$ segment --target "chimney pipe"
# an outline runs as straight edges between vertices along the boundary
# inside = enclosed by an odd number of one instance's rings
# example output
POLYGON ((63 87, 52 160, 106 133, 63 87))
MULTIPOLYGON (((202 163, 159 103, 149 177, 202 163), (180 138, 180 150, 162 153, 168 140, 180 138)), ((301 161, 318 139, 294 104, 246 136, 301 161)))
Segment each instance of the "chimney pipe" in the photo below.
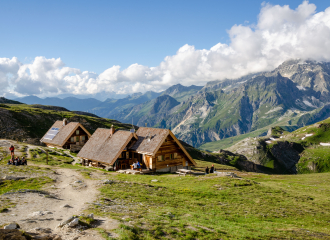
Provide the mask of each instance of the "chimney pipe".
POLYGON ((67 125, 67 119, 65 117, 63 120, 63 126, 67 125))
POLYGON ((115 133, 115 129, 113 125, 111 125, 110 132, 111 136, 115 133))

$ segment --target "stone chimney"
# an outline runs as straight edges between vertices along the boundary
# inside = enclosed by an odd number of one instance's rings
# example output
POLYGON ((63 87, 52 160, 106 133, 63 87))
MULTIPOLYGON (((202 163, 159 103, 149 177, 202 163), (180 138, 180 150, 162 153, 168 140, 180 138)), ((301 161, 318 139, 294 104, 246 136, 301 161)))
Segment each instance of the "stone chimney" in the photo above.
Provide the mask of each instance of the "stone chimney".
POLYGON ((64 118, 63 121, 63 126, 67 125, 68 122, 66 118, 64 118))
POLYGON ((115 129, 113 125, 111 125, 110 132, 111 137, 115 132, 115 129))

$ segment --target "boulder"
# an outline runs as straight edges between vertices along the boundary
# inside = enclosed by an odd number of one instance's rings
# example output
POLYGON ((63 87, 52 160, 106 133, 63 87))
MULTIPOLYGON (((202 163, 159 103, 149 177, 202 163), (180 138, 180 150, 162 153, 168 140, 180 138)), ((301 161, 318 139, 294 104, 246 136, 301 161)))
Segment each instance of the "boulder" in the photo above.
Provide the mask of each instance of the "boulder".
POLYGON ((64 221, 60 223, 57 227, 62 227, 67 224, 71 222, 74 218, 73 216, 64 221))
POLYGON ((14 223, 10 223, 9 225, 4 226, 4 229, 8 229, 11 230, 19 228, 19 225, 18 224, 13 222, 14 223))
POLYGON ((74 218, 69 224, 68 222, 68 227, 74 227, 78 225, 79 223, 79 219, 78 218, 74 218))

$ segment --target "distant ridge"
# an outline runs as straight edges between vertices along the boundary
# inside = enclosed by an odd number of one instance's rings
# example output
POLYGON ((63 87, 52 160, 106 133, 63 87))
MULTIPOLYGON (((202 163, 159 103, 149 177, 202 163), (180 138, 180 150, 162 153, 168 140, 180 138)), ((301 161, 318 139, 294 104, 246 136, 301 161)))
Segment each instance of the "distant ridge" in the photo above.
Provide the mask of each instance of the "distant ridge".
POLYGON ((3 97, 0 97, 0 103, 15 104, 23 104, 21 102, 7 99, 3 97))

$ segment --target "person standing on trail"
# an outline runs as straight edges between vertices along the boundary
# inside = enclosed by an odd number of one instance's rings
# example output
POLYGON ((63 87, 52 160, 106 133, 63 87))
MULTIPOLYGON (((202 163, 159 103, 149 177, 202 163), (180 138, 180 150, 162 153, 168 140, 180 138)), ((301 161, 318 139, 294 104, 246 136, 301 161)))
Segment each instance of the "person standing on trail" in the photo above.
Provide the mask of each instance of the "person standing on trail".
POLYGON ((212 165, 210 169, 210 173, 214 173, 214 165, 212 165))
POLYGON ((209 174, 209 170, 208 165, 205 170, 205 173, 208 174, 209 174))
POLYGON ((11 153, 12 158, 14 155, 14 151, 15 149, 13 145, 11 145, 11 147, 9 149, 11 153))

